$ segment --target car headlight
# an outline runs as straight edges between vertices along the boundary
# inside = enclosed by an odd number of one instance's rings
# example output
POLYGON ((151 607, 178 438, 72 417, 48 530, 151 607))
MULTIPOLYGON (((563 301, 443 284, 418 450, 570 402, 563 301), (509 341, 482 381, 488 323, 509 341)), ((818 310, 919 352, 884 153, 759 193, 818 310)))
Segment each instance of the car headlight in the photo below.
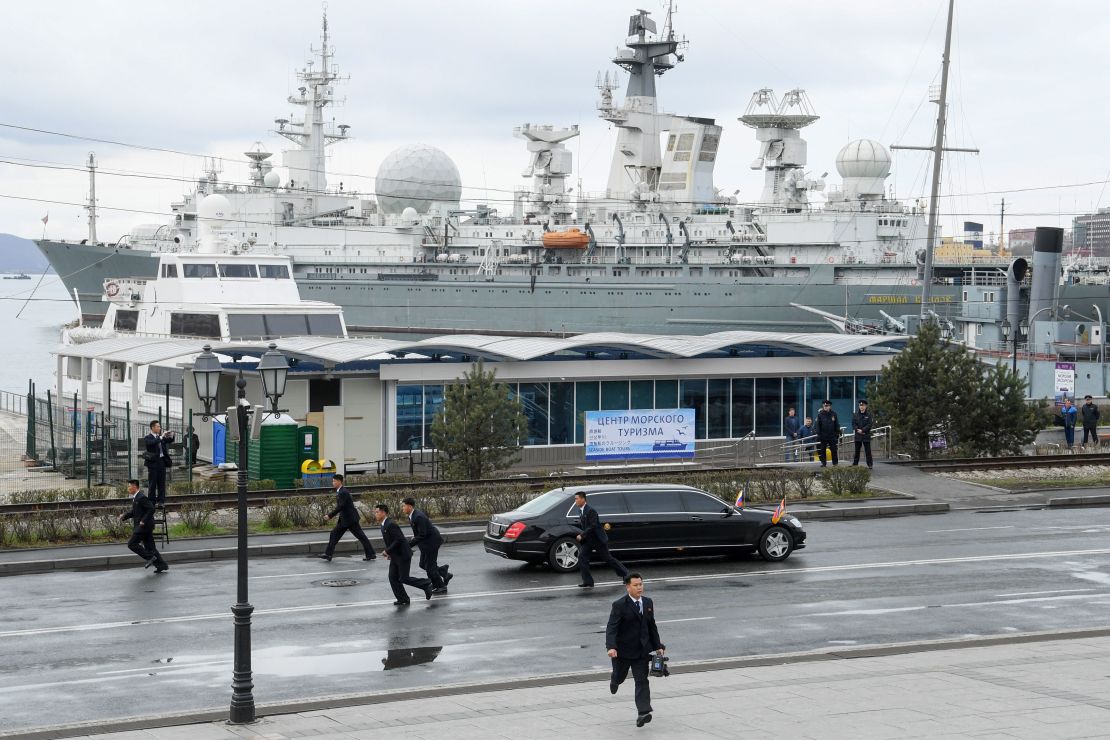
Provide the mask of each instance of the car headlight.
POLYGON ((785 517, 786 521, 794 527, 800 530, 804 528, 801 522, 798 518, 791 516, 785 517))

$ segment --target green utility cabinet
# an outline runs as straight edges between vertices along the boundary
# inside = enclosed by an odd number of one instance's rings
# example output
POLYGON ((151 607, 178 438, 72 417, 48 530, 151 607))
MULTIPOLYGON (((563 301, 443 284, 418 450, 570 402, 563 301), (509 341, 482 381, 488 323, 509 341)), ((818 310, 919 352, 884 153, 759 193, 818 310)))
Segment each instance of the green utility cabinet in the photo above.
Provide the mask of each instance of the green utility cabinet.
MULTIPOLYGON (((268 416, 262 421, 259 440, 249 440, 248 451, 248 478, 252 480, 269 479, 275 481, 276 488, 293 488, 293 479, 300 476, 301 456, 301 442, 296 421, 289 416, 283 414, 278 416, 268 416)), ((227 437, 225 444, 227 460, 238 462, 238 442, 227 437)))

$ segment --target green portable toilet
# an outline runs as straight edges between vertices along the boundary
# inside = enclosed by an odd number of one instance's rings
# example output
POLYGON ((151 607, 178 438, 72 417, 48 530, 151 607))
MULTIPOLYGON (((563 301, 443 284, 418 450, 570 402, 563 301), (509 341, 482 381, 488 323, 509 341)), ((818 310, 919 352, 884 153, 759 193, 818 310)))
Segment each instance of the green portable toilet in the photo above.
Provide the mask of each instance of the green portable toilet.
MULTIPOLYGON (((289 416, 283 414, 278 416, 268 415, 262 421, 259 440, 250 440, 248 448, 248 478, 252 480, 269 479, 275 481, 276 488, 293 488, 293 479, 300 476, 300 441, 297 422, 289 416)), ((228 438, 226 442, 227 457, 228 461, 238 461, 238 443, 228 438)))
POLYGON ((319 458, 319 428, 311 425, 305 425, 299 427, 297 431, 300 447, 299 454, 301 463, 307 460, 315 460, 319 458))

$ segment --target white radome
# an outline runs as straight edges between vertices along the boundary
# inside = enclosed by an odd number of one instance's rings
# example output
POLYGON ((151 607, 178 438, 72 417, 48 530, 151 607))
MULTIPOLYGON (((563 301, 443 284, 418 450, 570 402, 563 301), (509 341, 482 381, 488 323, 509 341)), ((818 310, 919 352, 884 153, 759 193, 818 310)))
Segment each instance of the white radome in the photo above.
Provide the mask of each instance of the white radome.
POLYGON ((266 173, 263 180, 265 187, 270 188, 276 188, 280 186, 281 182, 281 178, 279 173, 271 170, 272 171, 266 173))
POLYGON ((396 149, 385 158, 378 169, 375 185, 378 203, 383 213, 392 214, 402 214, 406 208, 414 208, 419 214, 427 213, 434 203, 446 203, 458 206, 461 195, 461 179, 456 165, 447 154, 432 146, 421 144, 411 144, 396 149))
POLYGON ((209 194, 198 204, 197 211, 198 215, 202 222, 214 227, 222 224, 228 220, 231 216, 231 206, 229 200, 224 196, 220 194, 209 194))
POLYGON ((885 146, 878 141, 867 139, 858 139, 850 142, 840 150, 836 158, 836 165, 838 173, 845 178, 885 178, 889 175, 891 166, 891 155, 885 146))

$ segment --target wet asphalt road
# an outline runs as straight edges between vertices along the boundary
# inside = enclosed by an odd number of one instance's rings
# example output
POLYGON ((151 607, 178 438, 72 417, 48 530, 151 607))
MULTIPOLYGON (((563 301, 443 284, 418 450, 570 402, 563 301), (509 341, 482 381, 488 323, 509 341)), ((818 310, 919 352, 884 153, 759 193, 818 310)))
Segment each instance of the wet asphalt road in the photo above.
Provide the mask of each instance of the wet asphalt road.
MULTIPOLYGON (((637 564, 654 599, 661 635, 675 661, 817 649, 837 646, 1107 625, 1110 596, 1110 509, 953 514, 808 525, 810 546, 779 565, 755 560, 687 560, 637 564)), ((440 558, 458 574, 448 595, 426 603, 415 589, 411 608, 393 608, 384 562, 338 557, 330 564, 308 557, 257 560, 251 564, 255 697, 258 703, 606 667, 602 636, 610 602, 623 593, 612 572, 594 569, 599 586, 591 591, 576 589, 577 574, 563 575, 486 555, 478 542, 444 548, 440 558), (327 578, 353 578, 357 585, 337 589, 321 584, 327 578)), ((5 577, 0 585, 0 728, 7 730, 128 716, 226 707, 230 696, 234 561, 172 565, 164 577, 139 569, 5 577)))

